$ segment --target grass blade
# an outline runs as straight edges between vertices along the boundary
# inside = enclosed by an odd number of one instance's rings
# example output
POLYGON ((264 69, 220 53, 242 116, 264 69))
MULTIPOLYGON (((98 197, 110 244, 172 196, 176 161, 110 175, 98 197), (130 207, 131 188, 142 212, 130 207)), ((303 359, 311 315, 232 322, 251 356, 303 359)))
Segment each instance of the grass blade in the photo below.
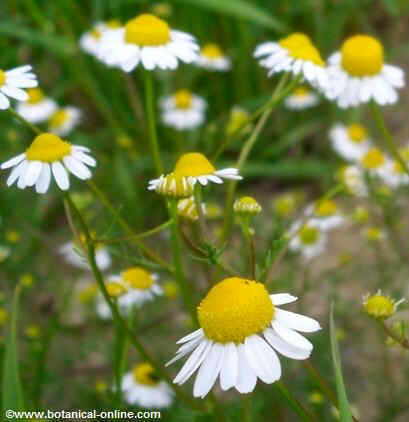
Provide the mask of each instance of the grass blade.
POLYGON ((336 386, 337 393, 338 399, 338 406, 340 414, 340 422, 353 422, 353 419, 349 404, 344 382, 342 373, 342 369, 341 362, 338 345, 336 337, 336 332, 333 313, 333 305, 331 306, 330 323, 330 333, 331 349, 334 369, 336 386))
POLYGON ((15 290, 12 308, 12 313, 8 335, 6 341, 4 360, 2 387, 3 394, 2 397, 2 407, 3 411, 10 409, 17 411, 24 410, 24 402, 22 386, 19 372, 17 338, 17 325, 19 309, 20 286, 17 286, 15 290))

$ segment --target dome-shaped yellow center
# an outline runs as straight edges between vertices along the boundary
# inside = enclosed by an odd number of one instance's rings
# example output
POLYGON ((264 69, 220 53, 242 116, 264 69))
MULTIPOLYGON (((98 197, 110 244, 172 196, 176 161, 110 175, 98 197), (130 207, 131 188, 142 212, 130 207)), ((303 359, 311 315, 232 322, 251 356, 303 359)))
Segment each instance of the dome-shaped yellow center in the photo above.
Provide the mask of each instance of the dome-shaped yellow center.
POLYGON ((70 115, 68 111, 64 109, 61 109, 57 111, 50 117, 49 124, 50 128, 54 129, 59 128, 65 124, 69 119, 70 115))
POLYGON ((174 95, 174 101, 176 108, 185 110, 191 108, 192 104, 193 97, 190 91, 186 90, 178 90, 174 95))
POLYGON ((147 289, 151 287, 154 282, 152 275, 147 271, 142 268, 138 267, 133 267, 126 270, 121 273, 121 277, 126 284, 130 287, 134 289, 147 289))
POLYGON ((364 305, 364 307, 367 313, 372 316, 378 318, 386 318, 394 314, 395 310, 395 305, 393 301, 388 297, 378 294, 368 297, 364 305))
POLYGON ((212 60, 217 59, 223 57, 223 53, 221 49, 218 45, 213 43, 209 43, 209 44, 204 45, 201 51, 202 56, 212 60))
POLYGON ((348 135, 351 141, 355 143, 361 143, 367 139, 368 135, 367 130, 362 125, 358 124, 350 124, 347 129, 348 135))
POLYGON ((53 134, 48 133, 44 133, 36 137, 30 146, 26 151, 26 156, 27 160, 35 161, 50 162, 48 163, 54 162, 60 160, 71 153, 71 144, 64 141, 59 137, 53 134))
POLYGON ((318 228, 306 225, 305 224, 299 232, 299 237, 301 242, 305 245, 311 245, 315 244, 319 240, 320 234, 318 228))
POLYGON ((0 68, 0 87, 1 87, 5 84, 6 80, 6 73, 2 70, 0 68))
POLYGON ((315 212, 317 216, 322 217, 328 217, 334 215, 337 211, 337 207, 335 202, 331 200, 323 200, 318 203, 315 208, 315 212))
POLYGON ((362 161, 361 163, 363 167, 369 170, 376 169, 380 167, 384 164, 386 160, 385 157, 380 150, 376 148, 372 148, 363 156, 362 161))
POLYGON ((129 21, 125 26, 125 39, 127 43, 131 43, 140 46, 158 46, 166 44, 170 41, 170 28, 166 22, 153 15, 147 14, 143 14, 129 21))
POLYGON ((324 62, 318 50, 314 45, 311 40, 308 36, 302 33, 293 33, 287 37, 280 40, 279 42, 280 46, 287 50, 289 55, 293 58, 302 60, 309 61, 319 66, 323 67, 325 63, 324 62))
POLYGON ((342 66, 350 75, 358 77, 371 76, 378 74, 382 69, 384 62, 384 52, 382 44, 376 39, 370 36, 364 35, 357 35, 347 39, 343 44, 341 50, 341 62, 342 66))
POLYGON ((292 94, 293 95, 297 97, 305 97, 310 94, 311 91, 306 87, 302 86, 295 88, 292 94))
POLYGON ((135 381, 140 384, 149 386, 153 386, 159 383, 159 379, 155 372, 154 368, 148 363, 142 363, 135 366, 132 371, 133 376, 135 381))
POLYGON ((194 177, 213 174, 216 170, 214 167, 204 155, 200 153, 186 153, 181 156, 178 160, 175 167, 174 171, 175 175, 186 177, 194 177))
POLYGON ((247 337, 261 332, 269 326, 273 319, 274 315, 274 307, 267 291, 264 285, 255 281, 234 277, 225 279, 213 287, 197 308, 199 322, 204 331, 207 338, 220 343, 226 343, 231 342, 238 343, 242 343, 247 337))
POLYGON ((121 296, 127 292, 126 287, 120 283, 115 281, 111 281, 106 283, 106 289, 110 297, 117 297, 121 296))
POLYGON ((42 90, 38 88, 29 88, 27 91, 27 93, 29 97, 27 102, 30 104, 37 104, 41 102, 44 98, 44 94, 42 90))

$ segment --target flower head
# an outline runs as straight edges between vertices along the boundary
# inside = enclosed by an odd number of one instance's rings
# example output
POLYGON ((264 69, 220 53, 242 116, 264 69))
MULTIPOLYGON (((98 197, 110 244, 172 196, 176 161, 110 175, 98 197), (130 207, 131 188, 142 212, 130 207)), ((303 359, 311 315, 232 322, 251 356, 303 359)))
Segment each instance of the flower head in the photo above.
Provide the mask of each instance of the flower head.
POLYGON ((115 30, 121 28, 121 22, 114 19, 106 22, 99 22, 94 25, 92 29, 83 34, 79 40, 80 46, 85 52, 93 56, 97 56, 103 34, 107 31, 115 30))
POLYGON ((54 133, 60 136, 65 136, 69 134, 79 123, 81 118, 81 113, 79 109, 71 106, 67 106, 57 110, 50 116, 48 124, 50 132, 54 133))
POLYGON ((17 187, 21 189, 28 187, 35 186, 37 193, 46 193, 49 187, 52 174, 55 179, 58 186, 61 190, 68 190, 70 185, 68 171, 83 181, 92 177, 91 172, 87 166, 96 166, 96 160, 89 155, 89 149, 82 146, 73 145, 63 140, 56 135, 49 133, 43 133, 35 138, 29 148, 23 153, 7 161, 0 166, 1 169, 13 168, 7 181, 7 185, 11 187, 17 180, 17 187))
POLYGON ((102 36, 100 43, 98 54, 99 59, 107 64, 121 68, 124 72, 129 72, 133 70, 139 65, 143 66, 146 70, 163 69, 177 69, 179 61, 190 63, 194 62, 197 58, 197 52, 199 48, 194 38, 189 34, 171 29, 167 22, 151 14, 142 14, 128 21, 123 27, 116 30, 106 31, 102 36))
POLYGON ((326 232, 322 229, 320 221, 317 219, 311 219, 304 223, 302 220, 296 222, 290 227, 288 235, 290 237, 289 248, 294 251, 300 252, 304 259, 309 260, 319 255, 323 252, 327 242, 326 232))
POLYGON ((150 181, 148 186, 148 190, 153 190, 157 193, 171 198, 183 198, 190 197, 193 193, 194 185, 188 177, 180 176, 173 172, 167 175, 163 175, 156 179, 150 181))
POLYGON ((340 107, 345 108, 357 106, 360 104, 374 101, 381 105, 392 104, 396 102, 398 98, 396 90, 404 86, 404 74, 401 69, 384 63, 384 50, 382 45, 379 40, 367 35, 356 35, 347 39, 343 44, 340 51, 333 54, 329 59, 329 69, 328 67, 329 81, 326 93, 329 99, 335 100, 340 107))
POLYGON ((318 201, 314 204, 306 209, 306 215, 311 216, 311 219, 317 227, 324 231, 333 229, 339 226, 344 222, 344 218, 341 214, 335 201, 327 199, 318 201))
POLYGON ((234 203, 233 208, 235 212, 239 215, 246 216, 253 216, 258 214, 262 211, 262 207, 260 205, 254 198, 248 196, 237 199, 234 203))
POLYGON ((250 113, 246 110, 238 106, 234 106, 231 110, 230 114, 229 119, 226 126, 226 135, 230 137, 235 135, 241 131, 245 132, 249 130, 251 127, 250 113))
POLYGON ((171 364, 189 353, 192 353, 174 380, 175 384, 183 384, 198 370, 193 393, 195 397, 205 397, 211 389, 219 376, 222 390, 234 388, 241 393, 248 393, 254 390, 258 378, 267 383, 272 383, 281 378, 281 365, 276 352, 293 359, 307 359, 313 348, 312 344, 295 331, 313 332, 320 329, 319 323, 310 318, 279 309, 279 305, 293 302, 298 299, 288 294, 269 295, 264 285, 256 281, 234 277, 223 280, 212 288, 197 308, 199 324, 201 328, 178 341, 181 345, 175 357, 167 364, 171 364))
POLYGON ((397 301, 393 299, 388 296, 384 296, 380 290, 376 294, 372 295, 367 295, 364 297, 363 306, 366 313, 370 316, 377 319, 386 319, 390 317, 395 314, 397 308, 401 303, 405 301, 403 298, 397 301))
POLYGON ((27 91, 28 97, 27 101, 18 104, 16 109, 17 113, 21 115, 24 119, 32 123, 40 123, 46 121, 55 111, 57 107, 55 101, 45 96, 43 92, 40 88, 29 88, 27 91))
POLYGON ((219 45, 213 43, 209 43, 204 45, 201 49, 198 56, 196 64, 201 67, 209 70, 220 71, 226 71, 230 70, 231 66, 231 61, 229 57, 227 57, 219 46, 219 45))
POLYGON ((291 110, 304 110, 315 106, 319 103, 319 99, 317 94, 312 91, 312 90, 305 86, 300 86, 295 89, 292 92, 284 101, 284 105, 291 110))
POLYGON ((348 192, 359 197, 366 197, 368 194, 368 190, 366 184, 364 170, 363 172, 362 168, 356 165, 349 165, 341 168, 338 172, 338 178, 345 187, 348 192))

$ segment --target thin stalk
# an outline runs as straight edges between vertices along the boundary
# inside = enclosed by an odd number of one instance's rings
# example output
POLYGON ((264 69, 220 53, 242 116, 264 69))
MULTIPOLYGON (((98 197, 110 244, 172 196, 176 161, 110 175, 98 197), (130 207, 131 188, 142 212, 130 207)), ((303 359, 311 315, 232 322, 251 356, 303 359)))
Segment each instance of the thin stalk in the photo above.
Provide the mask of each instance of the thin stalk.
POLYGON ((89 229, 82 215, 75 205, 67 193, 65 201, 68 203, 66 209, 72 211, 81 229, 85 236, 85 245, 89 263, 94 276, 100 290, 111 312, 114 321, 121 327, 133 346, 144 360, 152 365, 160 377, 164 379, 175 392, 177 396, 192 408, 202 410, 202 406, 185 394, 179 387, 175 385, 165 369, 153 357, 146 349, 139 339, 131 329, 126 321, 122 317, 116 305, 111 299, 108 292, 102 275, 96 263, 95 252, 95 247, 92 241, 89 229))
POLYGON ((249 217, 243 217, 241 224, 242 231, 247 245, 247 252, 249 261, 248 272, 250 276, 253 280, 256 280, 256 258, 255 245, 254 236, 251 231, 249 217))
POLYGON ((200 185, 200 183, 196 183, 195 187, 194 188, 194 199, 199 219, 199 222, 200 234, 203 242, 204 241, 206 240, 208 231, 207 230, 206 220, 203 212, 202 203, 202 189, 200 185))
POLYGON ((152 157, 155 167, 157 176, 163 175, 163 167, 161 159, 156 128, 155 113, 155 100, 152 74, 148 71, 144 71, 145 97, 146 116, 148 127, 149 135, 149 139, 152 157))
POLYGON ((12 108, 10 107, 8 110, 10 114, 22 123, 27 127, 33 132, 37 135, 41 134, 42 132, 38 127, 29 122, 19 114, 12 108))

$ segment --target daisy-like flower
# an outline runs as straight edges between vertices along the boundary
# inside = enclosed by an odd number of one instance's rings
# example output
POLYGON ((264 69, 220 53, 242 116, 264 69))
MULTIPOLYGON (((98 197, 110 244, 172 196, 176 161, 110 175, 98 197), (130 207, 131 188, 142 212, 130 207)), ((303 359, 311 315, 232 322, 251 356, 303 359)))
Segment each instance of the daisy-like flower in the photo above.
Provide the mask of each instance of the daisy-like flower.
POLYGON ((365 312, 369 315, 374 318, 383 320, 388 318, 395 314, 397 309, 399 305, 405 301, 405 299, 395 300, 388 296, 383 295, 381 290, 378 290, 376 294, 372 295, 368 294, 363 298, 363 305, 365 312))
POLYGON ((194 189, 194 184, 188 177, 178 176, 173 172, 167 175, 162 175, 157 179, 149 181, 148 190, 153 190, 157 193, 165 196, 171 198, 186 198, 192 196, 194 189))
POLYGON ((343 108, 354 107, 372 100, 381 105, 394 104, 398 99, 397 89, 401 88, 405 85, 404 76, 404 72, 399 68, 384 63, 384 50, 382 44, 376 39, 367 35, 356 35, 347 39, 343 44, 340 51, 333 54, 328 60, 329 64, 328 71, 329 81, 327 89, 325 91, 328 98, 336 101, 339 107, 343 108))
POLYGON ((200 51, 196 62, 198 66, 204 68, 208 70, 221 71, 226 71, 230 70, 231 66, 231 62, 230 58, 226 56, 222 50, 218 45, 213 43, 210 43, 203 46, 200 51))
POLYGON ((243 108, 239 106, 233 106, 230 113, 229 119, 226 126, 226 135, 229 137, 233 136, 240 132, 245 133, 249 132, 252 127, 250 116, 251 117, 249 112, 243 108))
POLYGON ((249 393, 254 390, 258 379, 270 385, 281 378, 281 364, 276 352, 290 358, 299 360, 306 359, 310 356, 314 345, 296 331, 313 332, 320 330, 319 322, 305 316, 279 309, 278 306, 294 302, 297 298, 285 293, 269 295, 264 285, 256 281, 234 277, 223 280, 212 288, 197 308, 199 324, 201 328, 184 337, 177 342, 181 345, 175 356, 167 365, 172 363, 191 353, 188 359, 174 380, 176 384, 182 385, 198 370, 193 391, 193 396, 202 398, 207 395, 219 377, 222 390, 234 388, 241 393, 249 393))
POLYGON ((0 69, 0 110, 5 110, 9 108, 10 102, 8 97, 21 101, 27 101, 29 97, 24 88, 35 88, 38 84, 37 77, 32 71, 32 65, 25 65, 6 71, 0 69))
POLYGON ((246 196, 247 197, 242 197, 236 200, 233 205, 234 212, 241 216, 245 217, 246 216, 254 216, 260 213, 261 213, 262 209, 261 205, 252 197, 246 196))
POLYGON ((365 239, 370 242, 375 243, 385 239, 386 237, 386 233, 380 228, 375 226, 371 226, 366 228, 362 230, 362 234, 365 239))
POLYGON ((172 30, 165 21, 155 16, 148 14, 142 14, 130 20, 120 29, 104 32, 101 39, 98 54, 99 59, 107 64, 121 68, 124 72, 130 72, 140 65, 148 70, 161 69, 169 69, 173 70, 177 68, 179 61, 190 63, 196 61, 199 48, 194 37, 189 34, 180 31, 172 30))
POLYGON ((96 57, 99 49, 102 36, 104 32, 117 29, 121 27, 120 21, 116 20, 111 20, 106 22, 100 22, 96 23, 92 29, 84 33, 79 40, 80 46, 85 52, 91 55, 96 57))
POLYGON ((155 408, 159 409, 168 407, 172 404, 174 395, 173 391, 168 384, 157 376, 153 367, 148 363, 139 363, 132 370, 124 375, 121 386, 126 402, 131 405, 137 405, 141 407, 150 409, 155 408))
POLYGON ((316 226, 320 229, 324 231, 330 230, 340 226, 346 220, 339 211, 337 205, 333 200, 329 200, 316 201, 318 202, 306 208, 306 215, 310 216, 316 226))
POLYGON ((323 252, 327 243, 327 237, 326 232, 321 229, 320 222, 316 219, 312 219, 304 223, 297 221, 290 227, 288 235, 290 238, 289 249, 300 253, 304 259, 309 260, 318 256, 323 252))
POLYGON ((17 180, 17 187, 21 189, 35 185, 36 192, 41 194, 46 193, 49 187, 52 175, 61 190, 68 190, 70 186, 69 176, 69 172, 83 181, 91 178, 92 174, 87 166, 96 167, 96 160, 88 154, 91 151, 86 147, 73 145, 50 133, 44 133, 35 137, 29 148, 23 153, 1 164, 0 168, 3 169, 13 168, 7 180, 7 186, 12 186, 17 180))
POLYGON ((207 103, 203 98, 193 94, 189 91, 184 89, 178 91, 173 95, 163 98, 160 103, 160 107, 162 110, 162 120, 164 124, 177 130, 185 130, 194 129, 202 125, 205 119, 205 111, 207 107, 207 103))
POLYGON ((28 96, 28 100, 24 102, 18 104, 16 109, 17 113, 21 115, 24 119, 32 123, 40 123, 45 121, 49 119, 51 115, 56 111, 57 105, 55 101, 50 98, 46 97, 41 89, 37 88, 29 88, 27 91, 28 96))
POLYGON ((48 124, 50 132, 54 133, 60 136, 65 136, 69 134, 79 123, 81 118, 81 112, 78 108, 69 106, 58 109, 54 112, 50 117, 48 124))
POLYGON ((308 36, 302 33, 294 33, 276 42, 266 42, 258 46, 255 51, 254 56, 259 59, 260 65, 268 70, 268 76, 281 72, 290 72, 296 76, 300 75, 314 87, 319 87, 323 89, 327 87, 328 79, 325 63, 320 53, 308 36))
POLYGON ((362 168, 366 170, 370 174, 379 176, 387 171, 388 159, 382 151, 377 148, 373 147, 368 150, 361 158, 359 162, 362 168))
POLYGON ((318 95, 306 86, 300 86, 292 91, 292 93, 284 99, 284 104, 288 109, 293 110, 302 110, 310 108, 315 106, 319 103, 319 99, 318 95))
POLYGON ((329 134, 330 139, 333 149, 343 158, 348 161, 353 161, 360 160, 368 151, 372 147, 372 142, 365 127, 359 124, 352 124, 348 126, 341 124, 336 124, 331 130, 329 134))
POLYGON ((395 189, 401 186, 405 186, 409 184, 409 177, 402 165, 402 164, 394 160, 388 159, 385 165, 379 173, 379 175, 383 182, 388 186, 395 189))

